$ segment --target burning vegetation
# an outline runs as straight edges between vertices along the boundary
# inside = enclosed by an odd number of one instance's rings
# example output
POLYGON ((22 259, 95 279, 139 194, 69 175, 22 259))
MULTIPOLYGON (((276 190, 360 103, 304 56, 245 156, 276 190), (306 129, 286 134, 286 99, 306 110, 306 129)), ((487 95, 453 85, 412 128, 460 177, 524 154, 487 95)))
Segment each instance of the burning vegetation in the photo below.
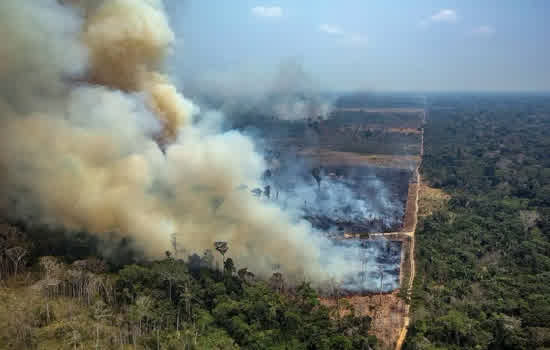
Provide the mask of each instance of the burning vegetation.
MULTIPOLYGON (((106 244, 106 255, 116 254, 111 245, 124 241, 148 258, 159 258, 172 248, 172 237, 178 236, 176 251, 190 254, 211 249, 213 242, 227 242, 231 247, 228 256, 264 278, 280 272, 291 284, 306 278, 320 287, 330 279, 346 284, 348 289, 376 288, 349 276, 361 272, 350 266, 348 259, 356 251, 355 247, 335 243, 326 233, 390 231, 400 226, 403 213, 403 180, 408 174, 399 171, 393 184, 391 171, 358 167, 336 168, 290 156, 289 147, 304 147, 296 138, 303 134, 305 143, 323 145, 331 138, 324 123, 327 117, 323 99, 307 97, 308 103, 297 103, 304 108, 295 108, 271 119, 261 119, 260 130, 267 131, 272 124, 271 138, 252 137, 246 127, 227 129, 220 113, 203 112, 179 91, 166 71, 164 62, 177 36, 170 28, 161 1, 121 0, 92 2, 81 0, 59 2, 51 0, 42 3, 7 1, 1 4, 3 19, 0 26, 10 40, 2 49, 0 111, 0 167, 4 172, 0 185, 3 195, 0 204, 9 220, 20 220, 68 232, 87 232, 106 244), (274 146, 276 157, 265 151, 267 144, 274 146), (302 121, 296 121, 295 115, 303 115, 302 121)), ((281 96, 283 78, 300 69, 291 65, 282 70, 282 76, 274 80, 276 101, 295 101, 281 96)), ((305 76, 300 84, 310 97, 315 90, 305 76)), ((393 282, 381 289, 394 288, 393 282)), ((295 97, 301 92, 292 90, 295 97)))

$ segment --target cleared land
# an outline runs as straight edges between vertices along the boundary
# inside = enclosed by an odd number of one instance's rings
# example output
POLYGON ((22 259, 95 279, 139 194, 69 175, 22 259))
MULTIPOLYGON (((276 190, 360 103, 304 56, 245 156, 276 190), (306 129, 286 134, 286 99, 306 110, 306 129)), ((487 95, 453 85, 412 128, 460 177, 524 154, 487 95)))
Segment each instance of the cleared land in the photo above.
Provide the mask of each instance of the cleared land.
MULTIPOLYGON (((414 234, 418 212, 418 199, 421 186, 419 168, 423 152, 423 126, 426 118, 425 109, 400 98, 387 100, 376 97, 376 103, 364 106, 364 96, 354 96, 347 102, 341 102, 327 120, 311 118, 306 121, 283 121, 268 119, 258 120, 256 127, 272 149, 274 164, 304 163, 311 168, 311 175, 315 169, 325 176, 345 183, 355 194, 366 201, 373 201, 373 193, 361 190, 361 181, 381 181, 392 194, 387 198, 401 198, 396 202, 402 204, 400 222, 385 231, 371 231, 368 225, 348 223, 335 224, 328 215, 326 227, 332 226, 336 231, 329 230, 331 238, 339 240, 378 240, 383 239, 401 242, 401 256, 399 268, 399 288, 387 293, 378 293, 371 291, 351 293, 339 289, 333 296, 325 296, 321 301, 327 305, 342 304, 341 312, 351 312, 345 305, 351 305, 355 313, 372 317, 372 334, 377 337, 385 349, 399 348, 407 329, 409 308, 407 301, 414 277, 414 234), (372 172, 372 178, 354 175, 348 170, 365 168, 380 169, 372 172), (403 171, 406 176, 400 176, 403 171)), ((319 187, 320 194, 323 181, 319 187)))
POLYGON ((362 296, 360 295, 341 298, 334 297, 330 298, 322 299, 322 303, 328 306, 338 306, 341 311, 339 316, 342 317, 351 312, 346 306, 351 306, 356 315, 368 316, 372 318, 371 329, 371 334, 375 335, 385 348, 392 348, 392 339, 397 339, 403 326, 403 314, 407 306, 404 300, 398 294, 397 290, 393 292, 385 294, 375 294, 362 296))
MULTIPOLYGON (((406 301, 410 295, 414 278, 415 267, 414 254, 414 237, 419 211, 419 199, 422 187, 419 169, 423 152, 423 128, 419 128, 419 142, 417 155, 402 157, 391 155, 351 155, 334 152, 318 152, 318 157, 322 160, 338 163, 337 156, 342 155, 346 162, 364 162, 373 165, 378 163, 372 159, 383 159, 384 161, 377 164, 384 166, 401 165, 414 169, 413 176, 410 178, 406 203, 406 208, 401 230, 394 232, 363 234, 358 232, 348 233, 344 238, 381 239, 398 240, 402 242, 400 274, 400 282, 401 288, 386 294, 359 295, 343 297, 335 297, 323 299, 322 302, 328 305, 338 305, 342 303, 351 305, 355 314, 371 316, 373 322, 371 331, 380 341, 383 347, 389 349, 401 349, 404 340, 408 329, 409 322, 409 305, 406 301)), ((423 109, 418 125, 423 125, 426 117, 423 109)), ((379 108, 372 113, 380 113, 379 108)), ((361 109, 357 109, 361 112, 366 113, 361 109)), ((413 114, 419 111, 413 110, 413 114)))
POLYGON ((421 183, 420 192, 420 201, 419 214, 417 214, 421 217, 431 215, 435 211, 444 207, 445 204, 449 201, 451 197, 441 189, 433 188, 421 183))
POLYGON ((301 151, 299 154, 319 161, 322 166, 366 166, 406 169, 413 169, 420 159, 420 156, 410 155, 397 155, 375 154, 362 154, 351 152, 347 152, 333 151, 324 149, 308 148, 301 151))

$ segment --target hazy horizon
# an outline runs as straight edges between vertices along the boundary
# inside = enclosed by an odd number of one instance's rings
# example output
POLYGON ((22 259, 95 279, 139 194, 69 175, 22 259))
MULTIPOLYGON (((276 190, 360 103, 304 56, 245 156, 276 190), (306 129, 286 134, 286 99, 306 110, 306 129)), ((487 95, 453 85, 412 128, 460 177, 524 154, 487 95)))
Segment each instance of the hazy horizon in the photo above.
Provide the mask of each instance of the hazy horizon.
POLYGON ((357 0, 338 3, 311 0, 296 2, 286 0, 271 2, 245 0, 219 3, 191 0, 185 1, 165 0, 169 15, 178 37, 173 65, 183 81, 209 74, 231 72, 254 77, 273 70, 281 62, 290 58, 300 62, 325 91, 347 91, 362 90, 378 92, 463 92, 550 93, 550 49, 542 44, 550 30, 550 25, 545 19, 550 9, 550 3, 540 0, 522 2, 508 1, 433 1, 425 0, 409 3, 366 2, 357 0))

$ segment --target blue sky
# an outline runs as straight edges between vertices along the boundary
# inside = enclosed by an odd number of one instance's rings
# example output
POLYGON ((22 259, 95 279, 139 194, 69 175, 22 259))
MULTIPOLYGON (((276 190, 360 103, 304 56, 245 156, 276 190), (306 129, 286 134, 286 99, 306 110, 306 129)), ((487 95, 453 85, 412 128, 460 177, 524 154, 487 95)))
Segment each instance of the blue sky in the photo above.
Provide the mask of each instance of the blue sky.
POLYGON ((271 69, 287 58, 297 59, 328 90, 421 91, 550 91, 550 0, 477 0, 451 1, 419 0, 415 1, 349 0, 336 1, 322 0, 288 0, 273 2, 238 0, 164 0, 179 41, 176 47, 177 69, 185 76, 216 72, 271 69))

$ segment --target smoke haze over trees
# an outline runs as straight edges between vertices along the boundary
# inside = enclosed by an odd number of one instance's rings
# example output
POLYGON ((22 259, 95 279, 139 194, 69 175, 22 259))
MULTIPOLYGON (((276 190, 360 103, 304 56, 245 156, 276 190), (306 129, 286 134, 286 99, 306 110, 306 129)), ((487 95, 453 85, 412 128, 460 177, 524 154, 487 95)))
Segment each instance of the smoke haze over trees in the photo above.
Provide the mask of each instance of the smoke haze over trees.
MULTIPOLYGON (((7 42, 2 48, 0 109, 0 166, 5 172, 0 184, 3 195, 0 205, 12 218, 71 232, 89 232, 105 243, 126 241, 149 258, 161 258, 170 247, 173 234, 179 234, 179 243, 188 253, 204 251, 215 241, 228 241, 232 246, 231 257, 260 275, 269 276, 277 265, 287 277, 297 281, 307 278, 318 284, 331 277, 340 280, 353 271, 342 259, 342 249, 320 235, 295 210, 283 210, 277 203, 262 201, 241 188, 261 188, 266 164, 253 139, 235 130, 223 130, 219 113, 202 113, 194 103, 181 95, 165 72, 164 63, 175 39, 160 1, 132 0, 100 1, 91 6, 87 0, 33 2, 9 0, 1 3, 1 27, 7 42)), ((273 96, 314 91, 309 77, 294 63, 283 67, 272 85, 273 96)), ((104 249, 107 254, 115 249, 104 249)))
POLYGON ((222 110, 233 124, 239 125, 246 121, 252 123, 273 118, 282 120, 301 121, 311 118, 327 118, 332 110, 333 97, 326 94, 320 85, 307 71, 306 67, 297 59, 286 59, 276 67, 260 69, 254 66, 222 72, 212 71, 199 74, 186 84, 186 90, 198 100, 207 106, 222 110))

